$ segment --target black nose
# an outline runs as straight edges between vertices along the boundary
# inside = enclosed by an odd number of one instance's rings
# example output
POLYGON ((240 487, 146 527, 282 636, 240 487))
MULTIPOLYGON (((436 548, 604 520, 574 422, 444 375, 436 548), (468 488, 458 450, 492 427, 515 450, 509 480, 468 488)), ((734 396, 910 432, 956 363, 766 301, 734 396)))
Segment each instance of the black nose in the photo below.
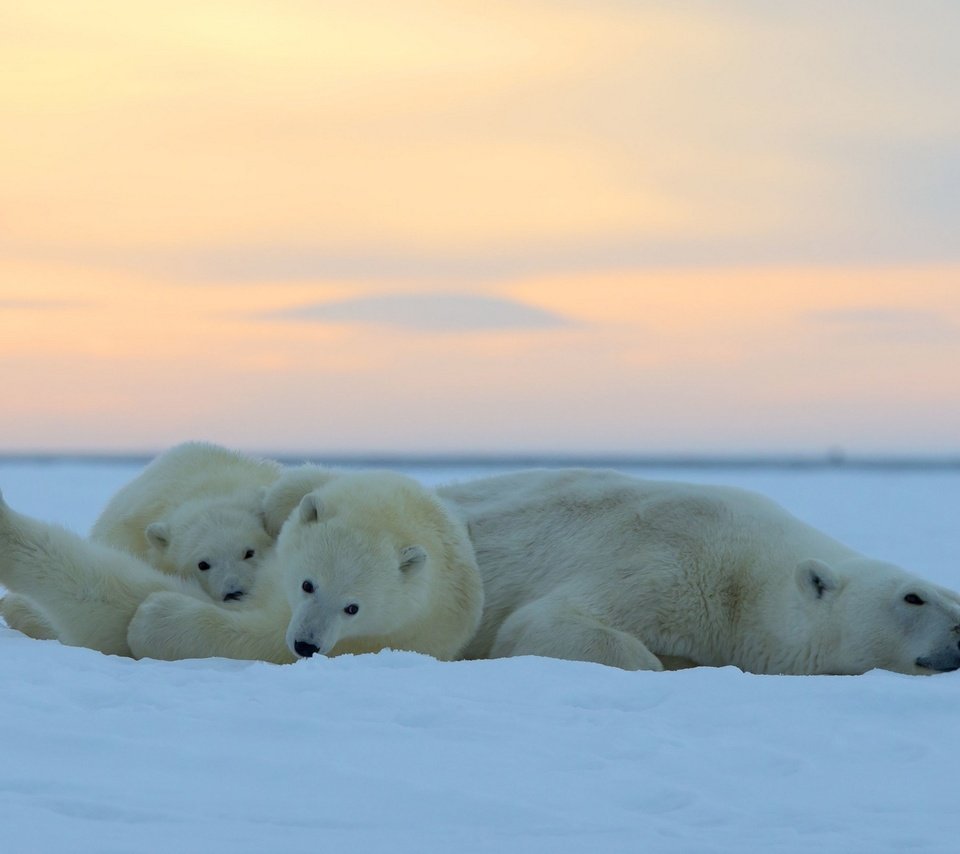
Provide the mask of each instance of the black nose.
POLYGON ((294 643, 294 650, 296 654, 304 658, 310 657, 317 653, 319 648, 311 643, 299 640, 294 643))
POLYGON ((244 595, 244 590, 237 590, 226 594, 223 597, 223 601, 235 601, 241 599, 244 595))

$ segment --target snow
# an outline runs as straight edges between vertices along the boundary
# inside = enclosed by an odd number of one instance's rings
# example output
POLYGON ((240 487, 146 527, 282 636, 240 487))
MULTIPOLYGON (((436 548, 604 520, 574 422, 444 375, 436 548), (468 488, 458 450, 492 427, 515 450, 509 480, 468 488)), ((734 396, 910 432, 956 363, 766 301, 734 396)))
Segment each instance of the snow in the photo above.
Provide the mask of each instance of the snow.
MULTIPOLYGON (((960 845, 952 780, 960 763, 960 673, 924 678, 875 671, 860 677, 760 677, 727 668, 660 673, 628 673, 595 665, 530 658, 448 664, 410 653, 305 660, 289 667, 214 659, 178 662, 134 661, 27 638, 0 625, 0 821, 3 852, 266 852, 277 851, 424 852, 533 852, 956 851, 960 845)), ((645 476, 735 484, 765 492, 803 518, 871 555, 896 561, 951 587, 960 588, 960 533, 956 524, 960 472, 736 471, 636 471, 645 476)), ((84 533, 114 490, 137 473, 137 466, 0 462, 0 487, 14 508, 84 533)), ((481 473, 407 469, 428 483, 481 473)))

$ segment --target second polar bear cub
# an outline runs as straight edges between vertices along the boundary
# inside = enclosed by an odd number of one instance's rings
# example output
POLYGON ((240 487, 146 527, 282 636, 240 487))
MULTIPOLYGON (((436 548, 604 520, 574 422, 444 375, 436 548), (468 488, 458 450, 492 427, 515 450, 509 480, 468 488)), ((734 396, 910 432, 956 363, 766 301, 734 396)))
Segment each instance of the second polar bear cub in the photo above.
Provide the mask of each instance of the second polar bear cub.
POLYGON ((406 477, 387 471, 344 477, 306 495, 281 530, 278 545, 284 591, 292 612, 286 635, 287 647, 300 657, 347 651, 357 653, 389 647, 427 651, 442 659, 453 658, 472 635, 480 620, 483 597, 480 577, 465 528, 449 514, 437 498, 406 477), (282 555, 295 554, 298 560, 285 562, 282 555))
POLYGON ((196 579, 211 598, 218 602, 240 599, 250 591, 260 564, 274 541, 264 528, 261 502, 263 491, 277 480, 283 468, 278 463, 253 457, 209 443, 189 442, 174 447, 158 456, 132 481, 118 491, 93 525, 90 539, 130 552, 166 573, 196 579))

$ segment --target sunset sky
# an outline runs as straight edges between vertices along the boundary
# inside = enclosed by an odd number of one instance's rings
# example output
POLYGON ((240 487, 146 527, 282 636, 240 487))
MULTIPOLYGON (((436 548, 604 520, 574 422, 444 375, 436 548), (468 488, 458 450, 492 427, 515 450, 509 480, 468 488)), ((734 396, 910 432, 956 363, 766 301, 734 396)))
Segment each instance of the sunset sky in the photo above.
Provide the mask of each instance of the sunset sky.
POLYGON ((0 4, 0 450, 153 451, 186 439, 205 439, 261 452, 820 453, 956 453, 960 449, 960 5, 953 2, 653 3, 604 0, 389 2, 33 0, 0 4))

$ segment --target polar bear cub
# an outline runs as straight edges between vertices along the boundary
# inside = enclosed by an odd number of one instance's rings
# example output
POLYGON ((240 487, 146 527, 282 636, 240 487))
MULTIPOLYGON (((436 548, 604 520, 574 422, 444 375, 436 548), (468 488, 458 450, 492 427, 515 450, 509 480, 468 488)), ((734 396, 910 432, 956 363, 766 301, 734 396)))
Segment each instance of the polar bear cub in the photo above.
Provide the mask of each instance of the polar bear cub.
POLYGON ((203 498, 187 501, 171 510, 162 520, 150 523, 144 530, 147 547, 139 552, 148 562, 167 573, 184 577, 196 576, 203 588, 213 600, 226 602, 239 600, 251 590, 260 567, 273 545, 273 538, 266 533, 259 510, 260 492, 247 491, 236 497, 219 500, 203 498))
POLYGON ((360 652, 387 647, 424 651, 445 660, 456 656, 475 631, 482 611, 482 588, 466 529, 433 494, 404 476, 388 472, 351 475, 305 495, 281 532, 278 545, 284 589, 292 614, 286 634, 287 646, 301 658, 338 651, 360 652))
POLYGON ((136 478, 118 491, 93 525, 90 539, 127 551, 169 574, 195 578, 215 602, 241 599, 252 587, 259 567, 274 541, 266 531, 261 506, 263 491, 278 478, 283 468, 276 462, 253 457, 209 443, 189 442, 174 447, 154 459, 136 478))
POLYGON ((400 473, 372 472, 342 474, 302 496, 282 527, 274 554, 249 602, 238 609, 225 610, 183 595, 161 594, 149 598, 138 610, 129 628, 129 643, 135 655, 174 659, 215 655, 282 662, 313 655, 374 652, 386 648, 419 651, 444 660, 455 658, 473 636, 482 614, 483 588, 472 547, 464 523, 431 491, 400 473))

